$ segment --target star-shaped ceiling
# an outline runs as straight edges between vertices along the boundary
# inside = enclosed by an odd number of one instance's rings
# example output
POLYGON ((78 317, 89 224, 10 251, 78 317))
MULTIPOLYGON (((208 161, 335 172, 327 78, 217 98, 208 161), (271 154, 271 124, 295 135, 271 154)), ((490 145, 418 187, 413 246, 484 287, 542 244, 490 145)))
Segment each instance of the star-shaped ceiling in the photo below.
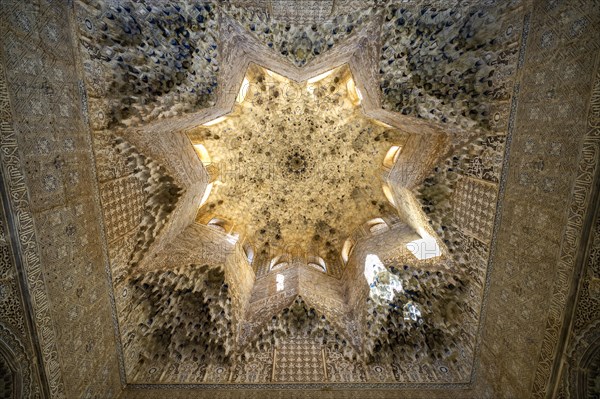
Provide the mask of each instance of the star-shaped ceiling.
MULTIPOLYGON (((336 381, 332 369, 319 376, 289 375, 288 369, 303 370, 293 353, 307 352, 325 368, 346 364, 355 374, 350 380, 358 382, 415 383, 443 381, 459 384, 470 380, 485 270, 455 262, 446 246, 456 247, 453 230, 429 208, 443 209, 454 188, 435 181, 439 175, 455 176, 451 168, 436 168, 476 133, 454 125, 443 125, 382 108, 376 49, 369 44, 369 38, 380 36, 378 21, 365 22, 344 42, 301 66, 281 57, 254 39, 230 17, 219 19, 219 35, 229 38, 219 44, 220 66, 217 83, 199 107, 179 111, 168 102, 156 105, 155 114, 135 113, 135 103, 117 127, 104 118, 108 111, 104 103, 91 99, 92 121, 108 239, 124 370, 129 383, 271 383, 336 381), (123 193, 140 199, 122 216, 123 193), (296 359, 287 367, 285 359, 296 359)), ((453 162, 464 162, 480 148, 465 147, 453 162)), ((207 19, 215 9, 204 6, 193 12, 207 19)), ((462 178, 457 184, 479 189, 478 183, 462 178)), ((492 189, 484 203, 494 203, 492 189)), ((484 238, 488 230, 471 235, 484 238)), ((484 250, 472 259, 485 258, 484 250)))
POLYGON ((373 219, 393 216, 396 211, 383 192, 385 173, 384 161, 389 151, 387 169, 398 159, 409 135, 390 126, 364 116, 360 108, 361 96, 346 65, 303 82, 298 83, 252 64, 245 77, 233 112, 192 131, 188 135, 213 176, 210 194, 198 213, 198 222, 220 225, 233 234, 240 235, 256 254, 252 265, 261 271, 277 256, 292 253, 321 258, 325 269, 338 277, 343 266, 341 253, 344 242, 359 226, 373 219))
MULTIPOLYGON (((155 250, 153 262, 127 278, 134 306, 147 309, 147 317, 123 320, 134 331, 142 327, 144 339, 136 341, 140 356, 131 358, 135 380, 143 381, 159 366, 174 360, 196 364, 200 359, 229 368, 236 360, 247 365, 286 342, 322 346, 349 361, 375 362, 418 361, 421 348, 428 347, 431 359, 442 370, 455 352, 463 330, 441 316, 460 305, 465 282, 445 261, 443 246, 426 222, 410 189, 420 183, 431 162, 435 163, 447 138, 432 125, 423 125, 425 132, 406 131, 393 114, 386 114, 389 124, 365 116, 360 106, 370 100, 357 86, 370 93, 369 87, 356 80, 347 64, 298 82, 254 64, 249 64, 231 110, 186 131, 198 159, 201 181, 206 183, 195 222, 164 249, 155 250), (405 269, 386 268, 377 255, 387 248, 398 250, 405 269), (378 329, 384 331, 392 324, 402 332, 382 342, 378 329), (221 321, 206 333, 203 326, 217 320, 221 321)), ((165 187, 154 188, 159 194, 169 192, 177 203, 184 192, 168 179, 157 178, 165 187)), ((459 381, 466 378, 471 351, 462 352, 461 365, 451 377, 459 381)), ((156 165, 154 173, 164 173, 156 165)))

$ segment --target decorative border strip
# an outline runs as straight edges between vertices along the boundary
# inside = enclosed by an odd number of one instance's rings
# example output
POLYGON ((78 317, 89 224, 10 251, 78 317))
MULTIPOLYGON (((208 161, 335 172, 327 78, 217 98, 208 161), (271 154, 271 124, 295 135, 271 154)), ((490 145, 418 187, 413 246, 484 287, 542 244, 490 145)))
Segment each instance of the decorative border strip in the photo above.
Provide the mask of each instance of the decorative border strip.
POLYGON ((13 128, 13 111, 10 103, 4 63, 6 58, 0 49, 0 101, 7 101, 10 114, 7 119, 0 119, 0 159, 2 175, 4 182, 2 189, 6 192, 6 207, 9 211, 7 217, 15 218, 7 226, 18 250, 14 254, 16 261, 22 265, 22 272, 25 276, 28 289, 24 296, 30 298, 32 315, 34 323, 32 327, 37 330, 35 338, 40 348, 43 366, 49 389, 51 398, 65 398, 65 393, 58 356, 56 337, 51 318, 49 301, 41 267, 41 262, 33 215, 30 209, 30 202, 24 173, 22 167, 23 163, 18 148, 17 135, 13 128))
MULTIPOLYGON (((96 160, 93 148, 93 140, 88 117, 87 98, 87 91, 83 80, 78 80, 80 98, 84 119, 84 124, 86 132, 85 139, 87 146, 90 159, 90 166, 92 179, 93 197, 94 204, 99 215, 98 221, 99 227, 100 240, 102 251, 102 258, 107 279, 107 288, 110 304, 110 316, 112 320, 115 337, 115 343, 118 367, 119 367, 119 376, 122 387, 126 387, 126 375, 124 361, 123 347, 121 339, 120 327, 118 323, 116 302, 114 293, 112 271, 110 263, 109 251, 107 243, 106 231, 101 203, 100 190, 97 175, 96 160)), ((81 65, 77 62, 76 67, 78 77, 81 77, 81 65)), ((75 51, 77 54, 79 50, 74 40, 75 51)))
POLYGON ((459 383, 455 384, 441 383, 387 383, 383 382, 381 383, 267 383, 245 384, 234 383, 220 384, 128 384, 126 388, 137 390, 151 390, 182 389, 186 390, 199 389, 213 389, 234 391, 239 390, 249 390, 282 389, 296 390, 300 389, 305 390, 329 390, 344 389, 365 390, 369 389, 390 390, 402 390, 427 389, 446 390, 450 389, 457 390, 464 390, 472 388, 471 383, 459 383))
MULTIPOLYGON (((509 172, 509 163, 518 105, 518 100, 520 93, 520 82, 517 76, 513 89, 511 100, 510 110, 502 169, 498 189, 495 218, 493 228, 492 236, 490 240, 488 263, 486 272, 485 285, 481 308, 477 338, 474 356, 476 360, 480 352, 480 348, 483 332, 485 325, 484 321, 487 314, 487 305, 489 294, 489 288, 491 284, 491 275, 494 268, 497 240, 501 219, 506 188, 509 172)), ((523 65, 527 47, 527 40, 529 36, 531 16, 531 11, 524 16, 521 38, 521 43, 519 51, 516 75, 520 72, 523 65)), ((475 381, 477 375, 479 371, 480 362, 476 362, 472 370, 471 381, 475 381)))
MULTIPOLYGON (((589 203, 593 192, 595 179, 597 175, 600 159, 600 129, 592 124, 590 106, 586 120, 586 130, 581 147, 580 157, 577 168, 578 172, 573 187, 568 209, 569 210, 566 227, 564 233, 552 296, 549 308, 545 331, 532 388, 532 397, 538 399, 545 398, 548 394, 549 384, 563 321, 561 317, 564 310, 572 283, 571 279, 580 247, 585 221, 586 210, 593 204, 589 203)), ((589 104, 600 103, 600 55, 596 54, 596 61, 589 104)))

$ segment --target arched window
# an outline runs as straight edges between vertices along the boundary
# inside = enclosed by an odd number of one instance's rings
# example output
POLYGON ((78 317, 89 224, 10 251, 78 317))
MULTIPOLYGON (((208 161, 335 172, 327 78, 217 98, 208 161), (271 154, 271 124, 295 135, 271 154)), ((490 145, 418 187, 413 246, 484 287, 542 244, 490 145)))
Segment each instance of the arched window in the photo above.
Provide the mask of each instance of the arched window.
POLYGON ((202 144, 195 144, 194 147, 200 159, 204 165, 210 164, 211 162, 211 158, 206 147, 202 144))
POLYGON ((275 270, 283 268, 289 265, 289 264, 291 260, 289 255, 287 254, 282 254, 284 255, 280 255, 273 258, 270 263, 269 270, 275 270))
POLYGON ((405 321, 411 320, 416 322, 420 320, 421 316, 421 311, 418 305, 412 302, 413 301, 409 301, 404 305, 403 310, 403 317, 405 321))
POLYGON ((367 226, 370 233, 376 233, 388 230, 389 228, 386 222, 381 218, 376 218, 372 219, 367 222, 367 226))
POLYGON ((203 124, 203 126, 207 127, 215 125, 222 122, 226 119, 226 116, 221 116, 214 119, 203 124))
POLYGON ((276 290, 277 292, 282 291, 285 287, 285 276, 281 274, 277 274, 276 277, 276 290))
POLYGON ((200 207, 202 207, 207 201, 210 195, 213 185, 213 183, 209 183, 206 187, 205 191, 201 200, 200 207))
POLYGON ((250 85, 248 80, 245 76, 237 96, 236 99, 237 103, 242 103, 244 100, 249 90, 250 85))
POLYGON ((310 266, 318 270, 326 273, 327 271, 326 265, 325 261, 321 258, 317 256, 309 256, 307 264, 310 266))
POLYGON ((383 184, 382 187, 384 194, 389 202, 395 207, 397 206, 395 202, 391 188, 386 184, 383 184))
POLYGON ((399 146, 392 146, 388 151, 385 157, 383 162, 383 166, 387 168, 392 168, 394 164, 395 164, 399 156, 401 151, 401 147, 399 146))
POLYGON ((347 263, 349 259, 349 256, 354 246, 354 243, 349 237, 344 243, 341 254, 343 262, 347 263))
POLYGON ((252 246, 248 243, 244 243, 246 244, 243 244, 243 249, 246 259, 250 265, 251 265, 254 259, 254 250, 252 246))
POLYGON ((226 233, 227 232, 226 227, 227 223, 225 220, 217 218, 212 218, 207 224, 207 226, 209 226, 215 229, 226 233))
POLYGON ((311 78, 307 80, 308 85, 309 84, 312 84, 322 80, 324 79, 333 73, 336 69, 332 69, 330 70, 325 72, 311 78))
POLYGON ((240 235, 240 233, 238 232, 231 231, 233 232, 228 233, 229 238, 232 243, 236 243, 239 239, 240 235))
POLYGON ((362 94, 356 85, 353 79, 351 77, 347 82, 347 86, 348 94, 352 101, 357 105, 361 104, 362 98, 362 94))

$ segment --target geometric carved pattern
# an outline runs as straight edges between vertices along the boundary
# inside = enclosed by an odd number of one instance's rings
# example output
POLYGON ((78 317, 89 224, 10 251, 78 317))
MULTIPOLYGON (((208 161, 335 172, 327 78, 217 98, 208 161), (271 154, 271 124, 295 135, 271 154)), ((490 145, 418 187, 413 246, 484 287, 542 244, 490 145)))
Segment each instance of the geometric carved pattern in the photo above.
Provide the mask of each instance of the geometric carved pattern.
POLYGON ((106 202, 107 186, 102 185, 103 205, 105 209, 109 205, 116 206, 120 209, 105 211, 109 222, 110 234, 125 233, 131 230, 139 220, 136 241, 136 247, 131 255, 130 264, 137 264, 141 260, 165 225, 180 196, 182 191, 174 182, 173 178, 167 175, 163 166, 139 153, 136 147, 119 137, 114 139, 112 143, 118 150, 121 157, 127 159, 127 166, 135 171, 134 177, 143 185, 135 184, 132 180, 128 180, 108 186, 108 189, 118 196, 110 204, 106 202), (125 200, 124 187, 135 189, 127 199, 133 203, 125 206, 121 203, 125 200), (112 212, 131 207, 130 214, 120 219, 112 212), (143 217, 139 217, 140 207, 144 207, 143 217), (143 200, 138 194, 144 194, 143 200))
POLYGON ((0 398, 13 398, 15 389, 14 384, 14 379, 13 372, 7 361, 0 352, 0 398))
POLYGON ((457 225, 467 234, 485 243, 489 243, 493 227, 495 213, 497 189, 497 185, 471 178, 464 177, 459 179, 453 198, 453 207, 457 225))
POLYGON ((579 296, 575 311, 575 319, 572 326, 573 334, 578 334, 591 323, 600 318, 600 287, 598 283, 600 282, 600 212, 596 218, 589 241, 588 257, 586 261, 585 268, 579 290, 579 296))
POLYGON ((308 24, 317 22, 321 22, 330 16, 334 2, 331 0, 321 0, 317 1, 313 0, 291 0, 279 0, 277 1, 272 1, 271 4, 273 17, 280 19, 283 21, 300 24, 308 24))
POLYGON ((324 381, 323 354, 319 344, 313 339, 301 337, 294 337, 281 343, 281 347, 276 352, 276 357, 274 373, 274 382, 320 382, 324 381))
POLYGON ((600 319, 596 319, 577 335, 573 339, 572 347, 568 352, 568 358, 569 364, 567 369, 566 390, 570 393, 570 398, 600 398, 600 319))
POLYGON ((143 214, 145 202, 145 197, 141 181, 132 175, 109 181, 101 185, 101 198, 103 206, 107 238, 109 242, 126 234, 139 225, 143 214))
MULTIPOLYGON (((596 68, 590 102, 592 106, 589 110, 586 129, 582 136, 581 156, 577 163, 575 180, 571 190, 572 194, 568 206, 569 212, 560 252, 552 295, 549 299, 549 315, 561 314, 564 310, 569 297, 568 293, 571 287, 571 276, 575 267, 577 255, 584 225, 583 220, 593 197, 594 177, 598 174, 600 155, 600 125, 595 118, 597 114, 594 110, 600 102, 600 73, 596 57, 596 68)), ((562 323, 552 322, 552 316, 549 316, 534 381, 532 393, 533 398, 540 399, 548 396, 547 393, 552 371, 553 359, 557 356, 561 334, 562 323)), ((600 47, 596 39, 595 46, 600 47)), ((560 169, 560 173, 564 173, 564 169, 560 169)))
MULTIPOLYGON (((481 210, 478 210, 477 207, 474 207, 474 209, 468 210, 467 209, 461 217, 467 218, 468 217, 476 218, 479 214, 481 210)), ((471 197, 467 198, 461 198, 460 201, 462 201, 463 204, 468 202, 468 201, 473 198, 471 197)), ((545 350, 545 352, 546 352, 551 352, 547 354, 545 353, 543 355, 544 358, 552 356, 552 352, 551 350, 549 351, 545 350)), ((542 378, 538 380, 540 380, 545 383, 546 379, 542 377, 545 377, 545 373, 543 373, 541 374, 542 378)), ((554 345, 552 345, 551 337, 550 338, 550 343, 551 345, 544 345, 544 347, 547 347, 554 348, 554 345)), ((472 231, 473 235, 482 234, 482 232, 473 232, 472 231)), ((553 4, 557 2, 548 2, 548 7, 550 7, 550 4, 553 4)), ((557 298, 559 299, 555 302, 559 302, 560 305, 560 302, 561 298, 557 298)), ((44 351, 45 356, 49 356, 46 354, 49 352, 44 351)), ((571 247, 577 247, 574 245, 568 245, 571 247)), ((552 37, 552 35, 547 35, 547 37, 552 37)), ((567 280, 561 278, 560 281, 567 280)), ((52 375, 58 375, 60 374, 56 373, 52 375)), ((576 234, 572 234, 577 237, 578 235, 576 234)), ((584 196, 582 197, 588 198, 588 196, 584 196)), ((541 385, 535 384, 539 387, 541 385)), ((595 166, 597 161, 595 162, 594 163, 595 166)), ((457 214, 461 212, 457 211, 457 214)), ((52 355, 53 353, 54 352, 49 353, 52 355)), ((458 220, 459 216, 457 216, 457 218, 458 220)), ((571 244, 569 241, 568 244, 571 244)), ((552 28, 556 28, 558 27, 554 27, 552 28)), ((568 255, 570 254, 565 254, 568 255)), ((568 271, 571 269, 567 270, 568 271)), ((560 273, 563 274, 565 273, 560 273)), ((557 307, 552 307, 555 308, 557 307)), ((537 388, 540 389, 542 388, 537 388)), ((540 395, 541 397, 541 392, 540 395)))
POLYGON ((32 359, 29 355, 22 341, 9 329, 0 322, 0 390, 1 398, 32 398, 39 399, 40 393, 34 378, 33 373, 32 359), (9 381, 6 375, 6 369, 10 370, 8 375, 13 379, 9 381), (12 396, 7 394, 12 393, 12 396))
MULTIPOLYGON (((17 354, 20 359, 23 390, 17 397, 32 398, 41 396, 28 388, 32 375, 24 373, 37 365, 45 386, 45 397, 56 398, 79 397, 116 397, 111 393, 118 380, 113 332, 108 309, 108 295, 102 291, 106 283, 102 248, 103 240, 99 239, 97 192, 89 136, 84 120, 82 92, 73 45, 70 13, 73 9, 71 2, 38 3, 3 0, 0 4, 0 156, 4 189, 8 192, 6 208, 14 218, 9 227, 22 282, 36 336, 31 347, 36 348, 36 354, 28 357, 29 345, 17 354)), ((7 323, 0 328, 0 339, 13 350, 21 337, 13 337, 14 329, 7 323)))
POLYGON ((262 383, 271 381, 273 365, 273 356, 272 351, 268 351, 255 354, 244 363, 238 363, 235 367, 232 374, 232 381, 238 383, 255 383, 262 382, 262 383))
MULTIPOLYGON (((331 382, 344 382, 348 383, 355 382, 366 382, 367 380, 363 364, 359 362, 352 362, 348 360, 339 352, 329 348, 325 350, 325 354, 327 371, 327 379, 331 382)), ((379 366, 375 366, 376 374, 381 373, 384 369, 379 366)))
MULTIPOLYGON (((3 219, 0 217, 0 320, 9 325, 21 334, 25 334, 25 325, 22 306, 20 302, 20 297, 16 272, 8 239, 7 230, 3 219)), ((1 206, 3 201, 0 201, 1 206)))
POLYGON ((305 1, 282 1, 274 3, 272 9, 267 11, 234 5, 224 7, 224 11, 241 24, 249 33, 284 57, 298 66, 304 66, 319 56, 327 52, 330 48, 357 31, 359 27, 367 21, 372 10, 366 9, 364 5, 353 9, 342 17, 331 17, 331 1, 305 1), (323 19, 327 19, 327 23, 320 23, 323 19))

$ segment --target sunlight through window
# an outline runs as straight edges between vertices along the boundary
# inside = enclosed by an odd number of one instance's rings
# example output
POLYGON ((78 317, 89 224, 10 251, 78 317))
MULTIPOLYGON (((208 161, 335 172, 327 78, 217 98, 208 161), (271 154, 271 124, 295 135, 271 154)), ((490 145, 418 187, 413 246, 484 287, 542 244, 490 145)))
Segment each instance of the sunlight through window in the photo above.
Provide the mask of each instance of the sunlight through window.
POLYGON ((285 285, 284 286, 285 276, 281 274, 277 274, 276 277, 276 288, 277 292, 281 291, 284 289, 285 285))

